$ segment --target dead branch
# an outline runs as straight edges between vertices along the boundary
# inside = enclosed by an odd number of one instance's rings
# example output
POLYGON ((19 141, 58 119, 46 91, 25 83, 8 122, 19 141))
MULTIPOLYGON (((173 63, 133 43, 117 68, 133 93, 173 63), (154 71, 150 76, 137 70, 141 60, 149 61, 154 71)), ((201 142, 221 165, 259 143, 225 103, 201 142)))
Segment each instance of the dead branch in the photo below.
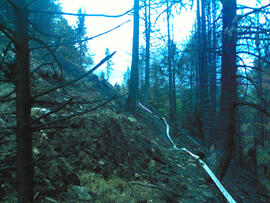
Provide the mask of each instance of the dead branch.
POLYGON ((133 11, 133 8, 121 14, 115 15, 99 14, 91 14, 75 13, 63 12, 57 11, 53 11, 37 10, 29 10, 30 13, 49 14, 56 15, 63 15, 76 16, 93 17, 100 17, 113 18, 117 18, 122 17, 132 12, 130 11, 133 11))
POLYGON ((13 30, 11 30, 2 24, 0 24, 0 31, 2 31, 2 33, 12 41, 14 42, 14 33, 11 31, 13 30))
POLYGON ((53 63, 44 63, 42 64, 36 68, 31 72, 31 76, 32 75, 41 68, 45 66, 52 66, 52 67, 55 73, 55 69, 53 63))
MULTIPOLYGON (((32 103, 34 103, 42 105, 46 104, 47 105, 61 105, 64 103, 60 102, 53 101, 41 100, 36 100, 32 103)), ((81 100, 76 101, 72 101, 69 103, 70 105, 79 104, 96 104, 102 102, 104 99, 100 100, 94 101, 86 101, 88 100, 82 101, 83 100, 79 101, 81 100)))
POLYGON ((101 104, 97 105, 97 106, 86 110, 66 117, 57 119, 55 120, 49 121, 45 124, 38 125, 34 125, 33 124, 32 129, 36 131, 42 129, 53 128, 49 125, 56 123, 65 121, 74 117, 80 116, 84 114, 88 113, 104 106, 113 100, 117 98, 120 98, 118 97, 113 97, 109 99, 101 104))
POLYGON ((244 102, 240 101, 242 102, 237 102, 236 105, 241 106, 248 106, 262 112, 263 113, 268 117, 270 118, 270 112, 269 112, 264 108, 260 106, 257 104, 249 102, 244 102))
POLYGON ((46 43, 39 39, 33 37, 29 37, 30 40, 33 40, 43 45, 48 51, 52 56, 60 69, 61 73, 61 74, 60 78, 58 76, 56 72, 55 73, 57 78, 60 79, 61 78, 62 80, 63 76, 63 69, 61 64, 58 59, 54 53, 46 43))
POLYGON ((75 152, 70 149, 73 149, 77 144, 78 143, 73 143, 73 144, 67 147, 66 148, 66 149, 58 153, 57 155, 49 157, 43 158, 39 158, 34 161, 34 165, 37 165, 38 160, 39 161, 43 161, 48 160, 49 162, 58 158, 65 155, 66 156, 70 154, 72 154, 75 152))
POLYGON ((265 105, 269 106, 269 102, 267 102, 264 98, 262 93, 259 89, 255 83, 251 78, 247 77, 248 76, 237 75, 237 78, 241 78, 245 79, 251 83, 251 84, 255 89, 257 93, 257 94, 260 98, 264 104, 265 105))
POLYGON ((59 111, 65 107, 66 105, 70 104, 73 99, 72 97, 71 99, 64 103, 59 107, 41 116, 31 121, 30 124, 32 124, 39 121, 44 118, 48 117, 48 116, 53 114, 59 111))
POLYGON ((27 19, 27 20, 29 23, 33 28, 35 30, 42 35, 49 37, 58 38, 59 38, 63 37, 67 34, 59 35, 60 36, 51 34, 46 33, 41 30, 28 18, 27 19))
POLYGON ((127 183, 132 184, 136 184, 146 187, 148 187, 156 189, 164 190, 165 189, 159 186, 147 183, 145 183, 137 181, 131 181, 127 183))
POLYGON ((0 102, 4 101, 2 100, 10 96, 15 93, 16 90, 14 90, 12 91, 6 95, 1 97, 0 98, 1 98, 0 102))
POLYGON ((12 5, 15 9, 16 5, 12 0, 7 0, 7 3, 8 1, 11 5, 11 7, 12 5))
POLYGON ((81 76, 76 79, 73 80, 67 83, 60 85, 59 85, 44 92, 34 96, 31 98, 34 100, 37 98, 50 93, 51 92, 55 91, 55 90, 63 88, 73 84, 88 76, 89 75, 98 68, 104 63, 112 57, 116 52, 113 52, 111 55, 107 56, 103 59, 93 68, 81 76))
POLYGON ((1 99, 0 102, 7 102, 12 101, 16 99, 16 97, 12 97, 12 98, 5 99, 1 99))
POLYGON ((5 49, 3 53, 3 55, 2 59, 0 63, 0 68, 4 62, 5 59, 8 51, 13 42, 14 41, 10 41, 6 48, 5 49))
POLYGON ((126 21, 115 27, 111 29, 97 35, 81 40, 78 40, 70 42, 56 44, 48 45, 45 47, 32 47, 31 50, 43 48, 49 47, 50 48, 63 46, 73 44, 79 43, 91 40, 104 35, 115 30, 119 28, 125 24, 131 21, 130 20, 126 21))
POLYGON ((58 124, 53 125, 49 125, 49 126, 45 124, 44 125, 40 126, 42 125, 38 126, 32 126, 33 133, 35 131, 45 130, 52 129, 63 129, 68 128, 71 126, 69 125, 60 125, 62 124, 56 125, 58 124))
POLYGON ((270 6, 270 3, 266 5, 259 8, 253 8, 253 10, 245 14, 241 15, 238 16, 238 21, 244 18, 244 17, 248 17, 247 16, 261 11, 266 8, 270 6))

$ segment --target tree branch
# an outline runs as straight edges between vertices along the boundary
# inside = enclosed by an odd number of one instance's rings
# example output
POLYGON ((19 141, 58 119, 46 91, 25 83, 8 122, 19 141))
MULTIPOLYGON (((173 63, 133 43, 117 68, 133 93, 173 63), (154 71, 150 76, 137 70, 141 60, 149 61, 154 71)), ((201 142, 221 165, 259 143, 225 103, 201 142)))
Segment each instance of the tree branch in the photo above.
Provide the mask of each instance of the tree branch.
POLYGON ((31 76, 32 75, 41 68, 45 66, 52 66, 52 67, 55 73, 55 69, 53 63, 44 63, 40 65, 31 72, 31 76))
POLYGON ((236 105, 243 106, 248 106, 252 108, 257 109, 257 110, 262 112, 263 113, 268 117, 270 118, 270 112, 269 112, 264 108, 263 108, 260 106, 254 103, 248 102, 237 102, 236 105))
POLYGON ((265 105, 269 105, 269 104, 264 98, 262 93, 257 86, 254 81, 250 78, 246 76, 238 75, 237 74, 237 78, 241 78, 245 79, 250 82, 255 89, 257 93, 257 94, 261 99, 264 104, 265 105))
POLYGON ((270 6, 270 3, 266 5, 259 8, 255 8, 251 11, 247 13, 240 16, 238 16, 238 20, 240 20, 247 16, 252 14, 255 13, 259 12, 264 9, 270 6))
POLYGON ((28 17, 27 19, 30 25, 32 25, 32 26, 34 29, 35 30, 39 33, 45 36, 50 37, 56 38, 60 38, 64 36, 65 36, 65 34, 60 36, 49 34, 44 32, 39 29, 38 28, 33 22, 32 24, 32 22, 28 17))
POLYGON ((46 43, 39 39, 33 37, 29 37, 30 40, 33 40, 43 45, 48 51, 52 56, 59 67, 61 72, 61 74, 60 78, 58 76, 56 72, 55 71, 56 76, 58 79, 62 78, 63 78, 63 69, 61 64, 56 56, 50 48, 50 47, 46 45, 46 43))
POLYGON ((16 5, 12 0, 7 0, 7 3, 8 1, 11 5, 11 7, 12 5, 15 9, 16 5))
POLYGON ((99 17, 114 18, 118 18, 126 15, 132 12, 130 11, 133 11, 133 8, 121 14, 117 15, 98 14, 91 14, 75 13, 63 12, 57 11, 53 11, 37 10, 29 10, 30 13, 49 14, 55 15, 62 15, 77 16, 94 17, 99 17))
POLYGON ((107 56, 103 59, 93 68, 81 76, 76 79, 72 80, 72 81, 55 87, 44 92, 37 95, 33 96, 33 100, 35 100, 35 99, 44 95, 49 94, 49 93, 61 88, 64 88, 65 87, 73 84, 88 76, 89 75, 98 68, 109 59, 117 52, 113 52, 111 55, 107 56))
POLYGON ((36 131, 42 129, 53 128, 49 126, 51 125, 49 124, 53 124, 58 122, 62 122, 66 120, 70 119, 74 117, 80 116, 84 114, 88 113, 97 109, 103 106, 104 106, 113 100, 117 98, 120 98, 115 96, 116 97, 113 97, 109 99, 101 104, 100 104, 95 107, 88 109, 82 112, 77 113, 66 117, 62 118, 47 122, 46 124, 32 126, 32 129, 36 131))
POLYGON ((63 108, 67 105, 70 104, 73 99, 72 97, 71 99, 64 103, 59 107, 41 116, 31 121, 30 124, 32 124, 39 121, 44 118, 45 118, 52 114, 57 112, 63 108))
POLYGON ((123 25, 131 21, 129 20, 127 21, 126 21, 115 27, 102 33, 88 38, 81 40, 80 40, 69 42, 56 44, 48 45, 45 47, 35 47, 31 48, 31 50, 36 49, 49 47, 49 48, 62 46, 67 45, 79 43, 91 40, 106 34, 113 31, 118 28, 119 28, 123 25))
POLYGON ((14 42, 14 33, 11 31, 13 30, 11 30, 2 24, 0 24, 0 29, 4 34, 4 35, 10 39, 10 40, 14 42), (11 34, 12 35, 9 34, 10 32, 11 34))
MULTIPOLYGON (((4 99, 10 96, 15 93, 16 90, 14 90, 12 91, 6 95, 1 97, 0 98, 3 99, 4 99)), ((1 100, 0 99, 0 101, 1 101, 1 100)))
POLYGON ((4 62, 5 59, 8 51, 13 42, 12 40, 11 40, 5 49, 3 53, 4 54, 0 63, 0 68, 4 62))

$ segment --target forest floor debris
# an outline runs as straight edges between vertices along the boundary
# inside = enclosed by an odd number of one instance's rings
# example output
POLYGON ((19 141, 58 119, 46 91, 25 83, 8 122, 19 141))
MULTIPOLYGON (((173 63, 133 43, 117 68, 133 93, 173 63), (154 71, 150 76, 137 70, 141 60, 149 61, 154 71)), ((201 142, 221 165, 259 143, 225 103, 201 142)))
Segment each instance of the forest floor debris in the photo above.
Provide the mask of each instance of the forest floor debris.
MULTIPOLYGON (((124 100, 116 90, 105 81, 99 81, 94 75, 77 84, 47 95, 43 99, 56 102, 58 98, 64 98, 68 101, 72 97, 79 97, 92 102, 86 105, 68 105, 60 111, 54 113, 53 117, 57 118, 78 113, 114 96, 118 96, 107 104, 86 114, 66 120, 64 124, 70 127, 55 129, 44 129, 34 134, 34 146, 33 151, 35 163, 35 202, 91 202, 100 203, 113 202, 126 203, 153 202, 158 203, 173 202, 192 203, 211 202, 216 203, 225 201, 220 193, 213 183, 209 182, 206 174, 196 161, 189 155, 174 150, 166 136, 166 131, 164 123, 153 116, 139 109, 135 117, 123 112, 124 100)), ((237 170, 231 167, 223 183, 237 202, 253 202, 262 203, 270 202, 270 198, 259 185, 255 189, 254 184, 258 184, 252 175, 247 179, 246 172, 237 170)), ((6 202, 16 202, 14 188, 16 187, 14 167, 4 169, 3 166, 13 165, 15 160, 14 135, 4 138, 5 144, 1 146, 1 166, 0 181, 1 201, 6 202)), ((180 135, 174 135, 173 139, 179 146, 188 148, 193 152, 198 150, 188 139, 180 135)), ((34 82, 36 90, 42 89, 45 83, 51 84, 50 79, 43 78, 34 82)), ((34 108, 45 109, 51 112, 49 105, 42 105, 34 108)), ((50 118, 44 118, 39 122, 44 123, 48 122, 50 118)))

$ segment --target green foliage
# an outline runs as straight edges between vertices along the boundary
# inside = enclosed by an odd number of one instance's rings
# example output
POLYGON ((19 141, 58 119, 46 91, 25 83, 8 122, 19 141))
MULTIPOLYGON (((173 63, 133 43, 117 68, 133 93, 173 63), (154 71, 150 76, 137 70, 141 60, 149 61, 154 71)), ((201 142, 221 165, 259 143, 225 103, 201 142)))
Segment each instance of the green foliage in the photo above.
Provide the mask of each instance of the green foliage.
MULTIPOLYGON (((113 70, 112 66, 115 64, 112 62, 112 59, 108 59, 110 60, 107 60, 106 65, 106 74, 107 78, 105 79, 109 80, 109 78, 112 70, 113 70)), ((105 56, 107 56, 111 55, 111 54, 108 48, 106 48, 105 52, 105 56)))
MULTIPOLYGON (((79 63, 82 67, 86 67, 92 64, 94 62, 88 53, 89 51, 87 45, 87 41, 83 41, 87 38, 87 30, 85 26, 85 16, 78 16, 77 25, 77 26, 75 29, 75 37, 78 42, 79 43, 76 43, 77 48, 79 57, 79 63)), ((78 14, 82 14, 84 13, 81 8, 78 10, 78 14)))

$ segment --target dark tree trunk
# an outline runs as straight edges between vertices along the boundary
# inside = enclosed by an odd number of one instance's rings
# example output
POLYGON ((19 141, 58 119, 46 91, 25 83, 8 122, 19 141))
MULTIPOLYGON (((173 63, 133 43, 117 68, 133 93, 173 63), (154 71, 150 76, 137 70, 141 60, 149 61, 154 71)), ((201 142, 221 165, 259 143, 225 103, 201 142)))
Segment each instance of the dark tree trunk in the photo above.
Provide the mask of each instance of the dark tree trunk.
POLYGON ((173 99, 172 97, 173 102, 173 106, 174 118, 174 123, 177 124, 177 114, 176 97, 176 83, 175 85, 176 79, 176 66, 175 61, 176 49, 176 45, 173 44, 172 47, 172 93, 173 99))
POLYGON ((17 180, 18 202, 23 203, 33 202, 33 188, 34 190, 33 177, 34 171, 33 171, 32 148, 32 134, 30 126, 31 114, 31 99, 30 76, 30 61, 29 48, 28 29, 28 25, 25 7, 25 0, 18 0, 14 2, 16 6, 14 8, 15 39, 16 61, 16 117, 17 121, 16 134, 17 152, 16 156, 17 160, 17 180))
POLYGON ((138 74, 139 54, 139 0, 134 0, 134 16, 133 35, 133 40, 132 59, 131 70, 129 86, 129 91, 127 100, 126 105, 126 109, 128 112, 135 113, 136 107, 136 100, 138 89, 138 74))
POLYGON ((144 104, 147 105, 149 101, 150 89, 150 52, 150 43, 151 25, 151 15, 150 11, 151 7, 151 0, 148 1, 148 7, 147 4, 147 0, 145 0, 145 23, 146 41, 146 50, 145 67, 145 79, 144 96, 144 104))
MULTIPOLYGON (((263 112, 259 111, 258 110, 258 114, 256 117, 255 123, 259 123, 258 124, 255 128, 254 137, 254 143, 255 163, 255 171, 258 179, 261 175, 264 175, 264 169, 263 167, 258 165, 258 159, 257 155, 259 151, 263 149, 264 143, 264 130, 264 116, 263 112)), ((262 56, 260 44, 259 35, 259 30, 258 33, 256 35, 256 47, 258 54, 257 64, 256 65, 258 69, 258 78, 257 80, 258 92, 259 90, 258 95, 261 95, 259 94, 263 95, 262 78, 262 62, 261 60, 262 56)), ((264 104, 260 96, 258 96, 258 104, 263 110, 264 108, 264 104)), ((259 16, 257 16, 258 20, 258 24, 259 22, 259 16)))
POLYGON ((197 0, 197 38, 198 60, 198 92, 197 97, 198 95, 197 101, 198 101, 196 109, 197 109, 197 120, 198 132, 198 136, 205 139, 205 121, 206 105, 207 97, 206 99, 207 87, 208 89, 207 84, 206 75, 207 77, 206 68, 206 32, 205 11, 205 1, 203 0, 197 0))
POLYGON ((216 118, 217 114, 216 109, 217 104, 216 100, 217 96, 216 97, 217 92, 217 88, 216 77, 217 73, 216 71, 217 65, 216 67, 217 59, 216 49, 217 47, 216 24, 216 17, 217 17, 216 13, 217 11, 216 0, 212 0, 210 5, 208 6, 213 8, 212 9, 212 17, 213 15, 212 22, 212 28, 211 32, 212 38, 210 39, 211 41, 211 46, 212 50, 209 55, 210 61, 209 66, 210 64, 211 71, 210 69, 209 86, 209 99, 210 97, 209 109, 208 114, 209 112, 209 120, 210 124, 209 128, 209 132, 206 139, 206 144, 208 148, 211 146, 214 136, 213 137, 215 130, 216 132, 216 118))
POLYGON ((216 160, 214 164, 214 170, 219 178, 222 179, 224 176, 229 165, 234 147, 235 123, 236 107, 236 93, 237 89, 236 76, 236 52, 237 30, 236 2, 237 0, 222 0, 223 10, 222 9, 223 17, 222 15, 223 24, 222 59, 221 95, 220 100, 219 122, 218 127, 217 139, 214 148, 210 151, 209 162, 216 160))
POLYGON ((199 70, 200 78, 200 102, 201 108, 200 106, 201 117, 200 117, 203 128, 202 127, 203 132, 201 132, 205 142, 209 142, 205 139, 207 135, 208 136, 209 132, 208 111, 209 104, 208 91, 208 81, 207 79, 209 75, 208 76, 207 62, 206 57, 207 59, 207 47, 206 42, 207 44, 206 29, 206 18, 205 14, 206 6, 206 2, 205 0, 201 0, 201 34, 200 41, 201 45, 200 46, 200 55, 201 53, 199 70))
POLYGON ((172 61, 173 59, 173 51, 170 29, 170 9, 169 0, 167 0, 167 24, 168 44, 168 60, 167 58, 168 64, 169 83, 169 119, 172 123, 176 124, 176 105, 174 99, 173 79, 172 61))
POLYGON ((196 68, 196 83, 195 81, 196 89, 196 95, 195 99, 196 103, 195 102, 196 108, 196 117, 199 111, 200 95, 200 80, 199 75, 201 56, 200 50, 201 38, 201 24, 200 7, 200 0, 197 0, 197 17, 196 15, 197 21, 197 27, 196 36, 197 40, 196 42, 197 48, 196 46, 197 52, 197 64, 198 66, 196 68))

